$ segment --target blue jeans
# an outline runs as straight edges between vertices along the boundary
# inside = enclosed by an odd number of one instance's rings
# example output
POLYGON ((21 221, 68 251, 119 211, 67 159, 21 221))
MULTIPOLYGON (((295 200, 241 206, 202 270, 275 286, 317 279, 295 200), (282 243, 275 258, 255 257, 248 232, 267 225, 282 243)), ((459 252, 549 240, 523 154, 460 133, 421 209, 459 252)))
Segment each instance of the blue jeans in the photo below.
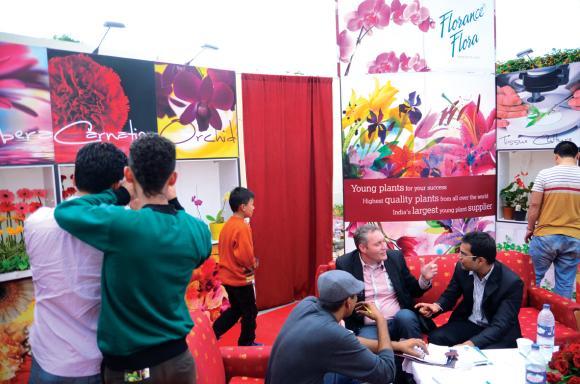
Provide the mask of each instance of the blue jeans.
MULTIPOLYGON (((416 313, 408 309, 402 309, 397 312, 394 318, 387 321, 390 338, 394 341, 398 341, 401 339, 422 338, 422 334, 419 320, 416 313)), ((360 330, 357 336, 369 339, 378 340, 378 334, 376 325, 365 325, 360 330)))
POLYGON ((33 357, 29 380, 29 384, 102 384, 100 373, 92 376, 76 377, 64 377, 51 374, 43 370, 33 357))
POLYGON ((559 235, 550 235, 546 236, 537 236, 533 237, 530 243, 529 250, 534 265, 536 276, 536 285, 539 285, 550 265, 554 262, 555 278, 555 293, 567 298, 571 298, 578 264, 580 260, 580 240, 569 236, 559 235))

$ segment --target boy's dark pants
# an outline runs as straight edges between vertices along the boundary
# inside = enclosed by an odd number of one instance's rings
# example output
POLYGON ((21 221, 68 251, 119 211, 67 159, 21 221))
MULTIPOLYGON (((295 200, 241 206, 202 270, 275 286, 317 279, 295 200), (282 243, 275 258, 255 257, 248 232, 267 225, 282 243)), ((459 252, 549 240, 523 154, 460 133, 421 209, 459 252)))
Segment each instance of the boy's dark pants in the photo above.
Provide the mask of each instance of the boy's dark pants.
POLYGON ((237 344, 241 346, 250 345, 255 341, 256 319, 258 313, 256 303, 253 284, 240 287, 224 285, 229 298, 230 308, 223 312, 219 318, 213 323, 213 329, 215 334, 218 339, 233 326, 234 326, 241 317, 241 333, 237 344))

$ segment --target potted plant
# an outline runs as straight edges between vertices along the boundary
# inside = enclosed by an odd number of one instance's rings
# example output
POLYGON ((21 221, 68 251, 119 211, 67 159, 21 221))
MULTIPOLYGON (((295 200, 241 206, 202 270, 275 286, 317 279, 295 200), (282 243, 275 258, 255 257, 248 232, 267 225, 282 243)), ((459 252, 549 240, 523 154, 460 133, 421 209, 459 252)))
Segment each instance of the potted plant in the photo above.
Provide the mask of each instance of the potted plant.
POLYGON ((529 194, 533 185, 532 181, 527 187, 521 177, 527 176, 527 172, 522 172, 515 175, 514 180, 500 191, 500 196, 504 202, 503 215, 504 219, 513 219, 519 221, 524 221, 526 217, 528 206, 528 202, 529 194))
POLYGON ((499 195, 503 202, 502 213, 502 217, 507 220, 512 220, 515 206, 514 201, 516 195, 514 190, 515 182, 512 182, 502 189, 501 188, 499 195))
POLYGON ((226 202, 229 200, 229 192, 224 195, 221 208, 217 213, 215 217, 210 215, 206 215, 206 218, 209 222, 209 226, 212 237, 213 240, 218 241, 220 233, 225 223, 224 222, 223 212, 225 207, 226 202))
POLYGON ((23 233, 23 223, 27 216, 43 206, 48 192, 44 189, 35 189, 21 188, 16 191, 16 194, 9 190, 5 189, 0 190, 0 273, 29 270, 30 266, 26 252, 23 233))

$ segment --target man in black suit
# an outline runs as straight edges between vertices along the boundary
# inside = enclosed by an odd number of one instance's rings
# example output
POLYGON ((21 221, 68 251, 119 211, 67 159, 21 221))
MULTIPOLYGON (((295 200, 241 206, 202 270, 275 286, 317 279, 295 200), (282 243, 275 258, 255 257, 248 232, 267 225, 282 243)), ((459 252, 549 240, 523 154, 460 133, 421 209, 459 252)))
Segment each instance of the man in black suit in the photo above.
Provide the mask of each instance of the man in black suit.
MULTIPOLYGON (((426 265, 422 265, 421 274, 419 281, 410 273, 402 253, 396 250, 388 250, 384 235, 375 224, 366 224, 355 231, 354 238, 356 250, 340 257, 336 261, 336 268, 350 273, 356 278, 365 283, 365 288, 359 297, 359 301, 372 301, 387 320, 389 330, 392 340, 422 338, 422 331, 427 331, 428 326, 434 326, 429 318, 426 323, 413 309, 414 303, 413 299, 422 296, 425 291, 431 288, 431 281, 437 272, 436 259, 426 265)), ((366 320, 360 315, 354 314, 350 317, 345 319, 346 327, 354 331, 358 336, 369 339, 377 339, 376 326, 372 321, 366 320)))
POLYGON ((429 342, 440 345, 452 346, 462 344, 484 348, 516 348, 516 339, 522 336, 518 319, 523 293, 523 281, 506 266, 496 260, 496 245, 494 240, 489 234, 481 232, 470 232, 463 237, 460 247, 460 258, 448 287, 438 300, 434 304, 420 303, 415 306, 423 316, 430 317, 453 309, 459 297, 463 295, 463 300, 452 313, 448 323, 430 333, 429 342))

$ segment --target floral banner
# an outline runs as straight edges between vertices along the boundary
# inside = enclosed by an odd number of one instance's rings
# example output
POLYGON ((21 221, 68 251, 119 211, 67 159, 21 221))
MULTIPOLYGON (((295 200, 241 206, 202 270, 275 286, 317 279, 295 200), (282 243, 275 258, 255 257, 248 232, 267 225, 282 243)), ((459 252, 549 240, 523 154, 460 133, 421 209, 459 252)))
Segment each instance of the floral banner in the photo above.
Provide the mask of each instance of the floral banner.
POLYGON ((110 142, 127 152, 131 143, 137 138, 147 132, 156 132, 155 120, 154 71, 152 62, 102 56, 81 54, 54 50, 48 50, 49 59, 50 91, 52 107, 53 135, 56 161, 60 163, 73 163, 78 150, 85 144, 96 141, 110 142))
POLYGON ((339 67, 341 76, 367 74, 403 72, 445 71, 494 73, 494 0, 469 0, 465 1, 445 0, 337 0, 338 21, 337 36, 337 44, 339 48, 339 67))
MULTIPOLYGON (((494 233, 495 193, 495 148, 496 140, 493 75, 482 75, 450 73, 444 74, 426 73, 416 74, 401 74, 349 77, 342 79, 342 130, 343 134, 342 151, 344 181, 345 221, 350 235, 358 225, 368 221, 380 222, 391 247, 399 248, 412 253, 417 247, 423 254, 456 251, 462 233, 476 229, 494 233)), ((352 249, 352 241, 348 240, 347 247, 352 249)))
POLYGON ((235 72, 170 64, 155 64, 155 76, 157 100, 157 128, 159 134, 168 138, 176 144, 178 158, 229 158, 238 156, 238 141, 236 109, 236 87, 235 72))
POLYGON ((29 328, 33 321, 34 293, 32 279, 21 279, 8 282, 0 282, 0 382, 5 383, 23 383, 28 382, 28 376, 31 364, 31 360, 30 347, 28 341, 29 328))
POLYGON ((561 141, 580 142, 580 62, 572 63, 520 72, 498 75, 496 79, 497 85, 498 131, 498 149, 552 149, 561 141))
POLYGON ((0 163, 6 165, 35 164, 50 163, 54 161, 54 151, 51 130, 49 83, 46 49, 0 42, 0 163))

